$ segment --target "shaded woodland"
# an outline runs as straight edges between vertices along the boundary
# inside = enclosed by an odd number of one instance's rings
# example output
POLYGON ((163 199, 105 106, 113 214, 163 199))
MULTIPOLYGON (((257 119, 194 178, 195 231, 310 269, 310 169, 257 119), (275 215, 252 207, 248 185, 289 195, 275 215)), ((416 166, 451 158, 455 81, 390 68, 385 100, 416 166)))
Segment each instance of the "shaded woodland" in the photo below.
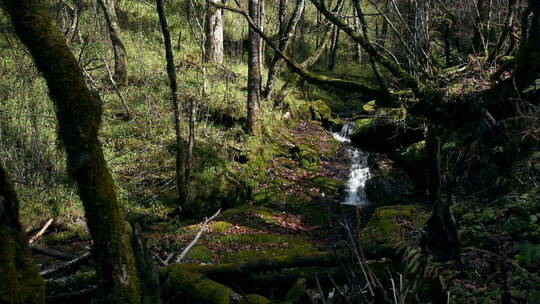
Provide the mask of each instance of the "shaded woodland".
POLYGON ((540 303, 540 0, 531 0, 101 0, 0 0, 0 303, 191 303, 195 304, 268 303, 540 303))

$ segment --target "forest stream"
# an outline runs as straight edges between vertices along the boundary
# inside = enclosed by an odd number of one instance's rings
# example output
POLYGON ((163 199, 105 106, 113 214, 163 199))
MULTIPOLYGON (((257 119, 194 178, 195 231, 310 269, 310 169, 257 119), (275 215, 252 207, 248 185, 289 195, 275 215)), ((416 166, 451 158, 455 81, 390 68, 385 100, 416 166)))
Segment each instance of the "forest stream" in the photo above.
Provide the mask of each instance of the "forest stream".
POLYGON ((345 144, 345 149, 351 162, 350 175, 347 181, 346 195, 344 200, 341 203, 345 205, 349 205, 361 207, 368 204, 369 202, 364 188, 367 180, 370 178, 370 173, 368 163, 368 158, 369 154, 366 152, 349 144, 350 142, 349 134, 354 130, 354 123, 346 123, 339 132, 334 132, 333 136, 336 140, 345 144))
POLYGON ((373 304, 539 304, 540 295, 540 0, 232 0, 0 0, 0 297, 0 304, 373 304))

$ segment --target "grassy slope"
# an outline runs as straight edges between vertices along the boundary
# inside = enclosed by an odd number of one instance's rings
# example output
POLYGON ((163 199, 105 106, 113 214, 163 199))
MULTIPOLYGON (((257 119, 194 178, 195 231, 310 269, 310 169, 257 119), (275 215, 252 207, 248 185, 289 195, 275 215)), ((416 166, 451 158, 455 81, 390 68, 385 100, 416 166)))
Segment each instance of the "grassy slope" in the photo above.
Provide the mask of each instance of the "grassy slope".
MULTIPOLYGON (((230 229, 214 230, 205 237, 189 259, 208 261, 196 255, 211 256, 212 262, 239 261, 263 255, 293 254, 322 249, 325 235, 321 230, 328 218, 321 212, 329 202, 337 201, 345 172, 330 172, 332 157, 340 146, 319 123, 301 120, 312 118, 311 100, 320 99, 295 90, 286 100, 293 117, 289 118, 266 102, 262 104, 263 135, 258 139, 245 134, 247 66, 240 58, 228 57, 222 67, 207 67, 207 95, 202 94, 203 78, 200 48, 185 19, 183 3, 170 3, 168 7, 169 21, 174 44, 180 43, 175 52, 181 100, 194 95, 198 106, 193 180, 190 185, 191 213, 196 219, 184 216, 156 225, 151 222, 167 220, 174 207, 174 164, 172 112, 160 29, 155 11, 141 2, 130 1, 125 3, 120 19, 123 40, 128 53, 129 85, 119 90, 133 114, 133 120, 125 120, 125 111, 109 80, 104 63, 113 69, 112 52, 102 23, 95 20, 93 8, 87 8, 80 23, 81 41, 72 42, 72 50, 89 73, 89 85, 100 93, 104 106, 101 139, 109 166, 116 180, 118 195, 123 202, 129 217, 142 219, 147 225, 157 254, 164 257, 172 250, 182 249, 193 236, 196 225, 180 228, 214 212, 221 203, 229 207, 240 206, 224 212, 218 220, 230 229)), ((13 34, 1 40, 2 74, 7 76, 0 80, 2 91, 1 154, 17 183, 17 189, 22 201, 21 221, 33 228, 40 227, 48 218, 54 218, 56 225, 48 231, 69 229, 79 231, 85 217, 76 190, 65 174, 63 148, 57 142, 55 131, 56 122, 45 84, 13 34)), ((247 31, 234 16, 226 15, 226 40, 241 40, 247 31)), ((80 239, 80 233, 50 234, 46 240, 52 247, 62 243, 64 237, 80 239)), ((322 102, 317 102, 317 110, 323 107, 321 115, 332 115, 322 102)), ((184 138, 189 132, 184 124, 184 138)), ((278 79, 277 88, 284 83, 278 79)))

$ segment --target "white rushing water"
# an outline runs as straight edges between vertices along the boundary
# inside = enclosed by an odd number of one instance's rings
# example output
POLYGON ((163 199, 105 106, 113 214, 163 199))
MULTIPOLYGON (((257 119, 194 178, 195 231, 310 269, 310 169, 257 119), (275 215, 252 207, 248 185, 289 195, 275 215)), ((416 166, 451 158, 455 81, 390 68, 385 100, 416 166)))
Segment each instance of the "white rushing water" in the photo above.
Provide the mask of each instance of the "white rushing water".
MULTIPOLYGON (((348 154, 351 161, 351 165, 349 178, 347 182, 347 194, 345 199, 342 204, 358 206, 362 206, 369 203, 364 189, 366 181, 370 178, 370 173, 368 163, 368 153, 362 150, 349 145, 347 145, 345 149, 348 154)), ((340 132, 333 133, 333 137, 340 142, 349 143, 350 141, 349 135, 354 128, 354 125, 350 124, 345 124, 340 132)))

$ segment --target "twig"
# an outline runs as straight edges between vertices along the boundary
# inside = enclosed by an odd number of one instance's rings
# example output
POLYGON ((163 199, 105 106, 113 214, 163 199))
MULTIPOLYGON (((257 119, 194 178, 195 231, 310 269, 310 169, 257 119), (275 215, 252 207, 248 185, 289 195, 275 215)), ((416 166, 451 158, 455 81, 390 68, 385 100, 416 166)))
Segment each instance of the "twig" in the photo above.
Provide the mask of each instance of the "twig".
POLYGON ((76 270, 80 265, 86 262, 90 259, 91 255, 90 251, 76 258, 63 265, 59 266, 59 267, 46 270, 40 272, 40 275, 44 278, 49 278, 59 273, 76 270))
POLYGON ((201 228, 198 232, 195 237, 189 245, 184 249, 180 255, 176 260, 176 263, 179 263, 196 243, 202 235, 208 224, 211 221, 220 214, 221 209, 219 209, 216 213, 209 218, 205 219, 204 223, 202 224, 201 228))
POLYGON ((53 219, 49 219, 41 229, 38 233, 37 233, 29 240, 29 244, 31 244, 39 239, 45 232, 52 223, 53 221, 53 219))

